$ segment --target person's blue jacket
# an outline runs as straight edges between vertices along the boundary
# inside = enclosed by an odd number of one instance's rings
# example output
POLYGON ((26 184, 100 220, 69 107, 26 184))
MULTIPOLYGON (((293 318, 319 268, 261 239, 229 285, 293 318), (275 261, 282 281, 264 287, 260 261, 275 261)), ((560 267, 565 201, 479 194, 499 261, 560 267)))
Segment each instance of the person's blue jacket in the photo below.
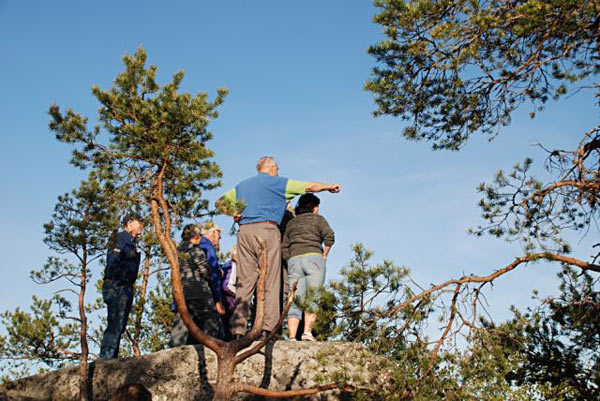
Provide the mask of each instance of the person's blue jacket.
POLYGON ((213 297, 216 302, 223 302, 222 285, 222 278, 220 272, 219 264, 219 260, 215 249, 213 245, 207 238, 203 236, 201 241, 198 245, 205 253, 207 262, 210 269, 211 274, 210 281, 210 285, 213 297))
POLYGON ((104 281, 114 281, 117 285, 128 286, 133 286, 137 278, 141 257, 140 251, 138 252, 136 243, 134 238, 129 232, 123 231, 118 233, 115 246, 108 250, 106 267, 104 277, 104 281))

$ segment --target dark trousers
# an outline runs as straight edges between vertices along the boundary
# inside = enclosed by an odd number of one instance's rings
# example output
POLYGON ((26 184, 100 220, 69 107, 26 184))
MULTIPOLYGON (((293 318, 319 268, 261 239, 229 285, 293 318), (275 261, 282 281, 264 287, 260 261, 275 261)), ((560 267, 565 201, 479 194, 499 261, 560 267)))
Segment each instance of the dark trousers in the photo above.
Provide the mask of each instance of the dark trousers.
MULTIPOLYGON (((203 293, 204 297, 196 297, 193 299, 187 299, 186 303, 189 312, 198 328, 207 334, 219 339, 224 339, 225 335, 222 321, 215 308, 215 303, 210 292, 210 289, 207 283, 206 288, 207 291, 203 293)), ((182 320, 179 313, 175 314, 174 326, 171 333, 171 338, 169 342, 169 347, 174 347, 199 343, 189 332, 182 320)))
MULTIPOLYGON (((202 331, 209 335, 222 340, 224 339, 224 330, 220 315, 216 311, 214 302, 211 295, 209 298, 203 299, 195 299, 187 301, 188 310, 192 316, 195 323, 202 331)), ((188 334, 187 339, 187 344, 200 344, 192 335, 188 334)))
POLYGON ((126 328, 129 314, 131 310, 133 299, 133 288, 129 286, 121 286, 112 281, 105 281, 102 290, 102 294, 104 302, 107 306, 107 325, 102 339, 99 359, 110 359, 118 357, 120 339, 126 328))

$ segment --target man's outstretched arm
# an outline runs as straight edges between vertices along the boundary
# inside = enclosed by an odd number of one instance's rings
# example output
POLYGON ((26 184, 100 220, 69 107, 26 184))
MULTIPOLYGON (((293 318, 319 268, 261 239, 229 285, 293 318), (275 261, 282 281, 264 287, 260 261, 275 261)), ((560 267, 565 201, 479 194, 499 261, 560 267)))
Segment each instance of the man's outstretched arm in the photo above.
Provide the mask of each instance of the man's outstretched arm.
POLYGON ((332 193, 339 193, 342 187, 338 184, 325 184, 317 182, 306 182, 306 192, 311 192, 315 193, 317 192, 328 191, 332 193))
POLYGON ((309 192, 317 192, 328 191, 334 193, 339 193, 341 187, 337 184, 324 184, 316 182, 308 182, 300 181, 289 179, 286 188, 286 200, 290 201, 298 195, 302 195, 309 192))

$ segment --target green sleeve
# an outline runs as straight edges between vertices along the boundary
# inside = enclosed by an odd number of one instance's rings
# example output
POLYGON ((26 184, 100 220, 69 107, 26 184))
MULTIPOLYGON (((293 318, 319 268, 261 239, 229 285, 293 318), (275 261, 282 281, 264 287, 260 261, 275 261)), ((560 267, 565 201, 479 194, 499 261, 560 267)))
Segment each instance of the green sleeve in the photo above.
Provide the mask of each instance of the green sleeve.
POLYGON ((221 198, 222 199, 228 201, 232 203, 236 203, 237 199, 236 191, 235 188, 233 188, 225 193, 221 198))
POLYGON ((302 195, 306 193, 306 182, 288 179, 285 196, 287 201, 291 201, 295 197, 298 195, 302 195))

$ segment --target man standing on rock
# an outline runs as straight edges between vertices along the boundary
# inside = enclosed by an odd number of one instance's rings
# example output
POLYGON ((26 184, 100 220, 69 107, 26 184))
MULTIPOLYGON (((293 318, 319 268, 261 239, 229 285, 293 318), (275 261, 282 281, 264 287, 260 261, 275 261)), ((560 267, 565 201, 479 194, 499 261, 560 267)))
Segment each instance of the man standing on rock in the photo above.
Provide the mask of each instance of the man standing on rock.
POLYGON ((137 277, 140 261, 140 253, 136 243, 135 238, 142 232, 143 228, 140 217, 134 214, 129 214, 122 219, 123 230, 117 234, 116 243, 112 244, 108 251, 106 267, 104 274, 102 293, 103 299, 107 306, 107 326, 102 339, 99 359, 105 359, 117 358, 121 336, 125 330, 133 300, 133 287, 137 277))
POLYGON ((234 339, 243 336, 246 331, 251 299, 257 284, 261 251, 257 237, 266 241, 267 263, 265 290, 265 314, 262 338, 266 337, 276 326, 280 313, 279 297, 281 282, 281 236, 278 227, 284 215, 287 202, 304 193, 327 191, 334 193, 340 192, 340 185, 298 181, 278 176, 279 169, 274 157, 262 157, 256 165, 258 174, 241 182, 217 201, 217 209, 226 210, 225 202, 232 204, 243 202, 245 207, 242 213, 233 217, 240 225, 237 242, 239 262, 236 289, 236 308, 232 317, 231 329, 234 339))

